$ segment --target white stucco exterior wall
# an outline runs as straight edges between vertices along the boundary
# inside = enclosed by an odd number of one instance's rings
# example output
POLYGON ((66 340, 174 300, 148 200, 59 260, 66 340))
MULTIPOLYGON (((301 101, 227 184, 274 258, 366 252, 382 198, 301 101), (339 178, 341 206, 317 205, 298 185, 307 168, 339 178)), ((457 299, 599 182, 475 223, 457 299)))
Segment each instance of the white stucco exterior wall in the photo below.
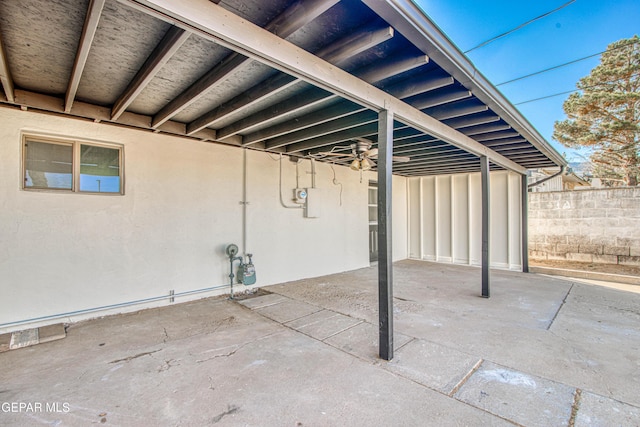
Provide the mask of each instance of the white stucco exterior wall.
MULTIPOLYGON (((134 305, 129 302, 164 297, 174 290, 177 302, 228 292, 229 263, 223 251, 228 243, 237 243, 242 251, 253 252, 259 286, 350 270, 368 266, 368 238, 367 181, 347 168, 316 163, 316 184, 321 202, 319 218, 304 218, 302 210, 282 208, 279 198, 279 160, 276 155, 247 150, 247 247, 243 248, 242 198, 243 190, 243 149, 207 143, 132 129, 18 110, 2 109, 0 113, 0 270, 0 333, 45 324, 79 320, 85 318, 167 304, 167 298, 134 305), (21 136, 23 131, 124 145, 125 195, 97 195, 26 191, 21 188, 21 136)), ((407 179, 394 176, 394 259, 405 259, 407 254, 407 179)), ((286 204, 291 205, 292 190, 296 185, 296 165, 285 158, 283 164, 283 195, 286 204)), ((303 159, 298 165, 299 187, 311 187, 311 161, 303 159)))

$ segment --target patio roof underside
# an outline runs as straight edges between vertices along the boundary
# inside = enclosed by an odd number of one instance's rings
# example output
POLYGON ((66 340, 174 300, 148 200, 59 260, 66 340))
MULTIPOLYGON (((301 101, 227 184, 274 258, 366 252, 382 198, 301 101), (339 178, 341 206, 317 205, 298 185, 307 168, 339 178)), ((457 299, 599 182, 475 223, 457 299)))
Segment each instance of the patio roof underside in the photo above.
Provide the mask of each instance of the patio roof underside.
MULTIPOLYGON (((233 49, 233 44, 223 43, 176 20, 164 17, 143 1, 90 0, 26 0, 0 3, 0 73, 3 89, 0 100, 6 105, 51 112, 283 154, 309 157, 346 165, 351 164, 351 143, 370 140, 374 149, 377 145, 378 111, 345 91, 330 90, 303 76, 233 49)), ((394 122, 393 155, 411 158, 409 162, 393 163, 393 174, 416 176, 480 171, 479 150, 469 150, 467 143, 488 148, 493 169, 502 169, 513 163, 524 169, 557 166, 564 160, 492 86, 476 73, 468 61, 422 13, 417 15, 434 39, 410 30, 411 24, 384 12, 393 10, 392 3, 399 3, 406 10, 413 6, 400 0, 377 1, 359 0, 221 0, 218 6, 198 0, 183 2, 236 15, 279 37, 448 126, 454 138, 441 138, 401 119, 394 122)))

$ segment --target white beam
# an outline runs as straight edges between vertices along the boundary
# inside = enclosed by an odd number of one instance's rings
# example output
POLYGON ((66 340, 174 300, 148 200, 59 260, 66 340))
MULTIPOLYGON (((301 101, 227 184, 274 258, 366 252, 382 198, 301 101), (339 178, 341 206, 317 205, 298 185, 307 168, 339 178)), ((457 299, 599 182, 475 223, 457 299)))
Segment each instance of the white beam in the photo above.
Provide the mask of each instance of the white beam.
POLYGON ((495 163, 522 174, 526 169, 510 160, 387 93, 277 36, 206 0, 184 0, 180 2, 169 0, 121 0, 138 7, 155 16, 197 33, 206 38, 317 86, 379 112, 386 109, 393 112, 398 121, 430 134, 479 156, 487 156, 495 163))
POLYGON ((80 41, 67 90, 65 98, 65 112, 68 113, 71 111, 80 81, 90 50, 98 25, 102 10, 106 0, 91 0, 87 11, 80 41))

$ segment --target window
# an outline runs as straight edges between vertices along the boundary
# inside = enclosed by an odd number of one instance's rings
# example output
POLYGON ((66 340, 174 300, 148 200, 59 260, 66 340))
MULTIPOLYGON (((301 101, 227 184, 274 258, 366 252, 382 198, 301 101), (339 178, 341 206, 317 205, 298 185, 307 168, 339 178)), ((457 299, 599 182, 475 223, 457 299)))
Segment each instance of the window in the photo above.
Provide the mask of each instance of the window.
POLYGON ((23 189, 51 190, 90 193, 100 193, 123 194, 122 147, 117 145, 61 140, 29 136, 25 136, 23 146, 23 189))

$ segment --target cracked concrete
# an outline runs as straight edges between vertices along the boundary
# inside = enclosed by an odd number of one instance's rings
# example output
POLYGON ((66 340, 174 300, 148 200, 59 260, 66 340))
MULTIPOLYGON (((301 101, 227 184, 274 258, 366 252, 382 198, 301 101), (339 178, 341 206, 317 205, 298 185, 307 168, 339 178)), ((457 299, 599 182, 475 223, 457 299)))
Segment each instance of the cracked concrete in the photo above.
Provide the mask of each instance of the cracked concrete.
POLYGON ((376 268, 372 268, 269 287, 271 293, 244 300, 210 299, 70 325, 66 339, 0 354, 0 402, 51 404, 48 411, 0 411, 0 424, 20 426, 40 425, 81 426, 96 424, 130 426, 254 425, 265 426, 342 426, 555 425, 578 426, 603 425, 640 426, 640 295, 542 276, 493 271, 492 299, 479 298, 481 270, 406 260, 395 265, 395 360, 388 362, 377 359, 377 297, 376 268))

